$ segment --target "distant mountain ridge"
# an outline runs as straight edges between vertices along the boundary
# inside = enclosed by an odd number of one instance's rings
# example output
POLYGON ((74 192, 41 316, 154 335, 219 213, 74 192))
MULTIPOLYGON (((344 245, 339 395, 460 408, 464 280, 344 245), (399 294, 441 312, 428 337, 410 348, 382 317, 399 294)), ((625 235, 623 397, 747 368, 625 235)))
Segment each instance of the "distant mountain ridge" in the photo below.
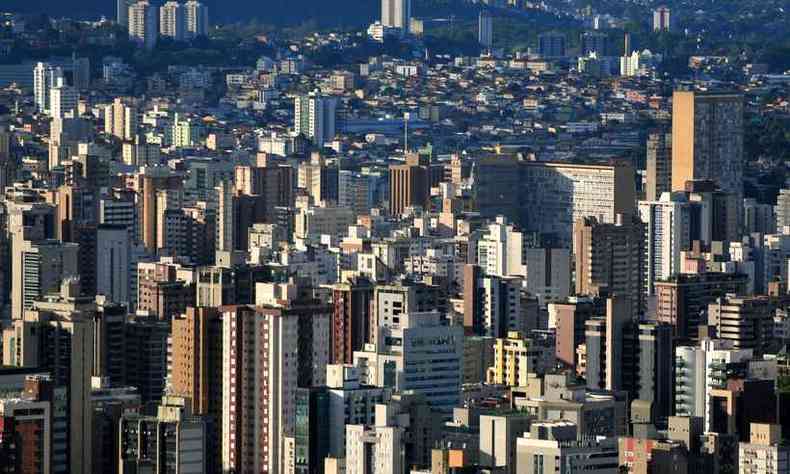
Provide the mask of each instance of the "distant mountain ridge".
MULTIPOLYGON (((379 16, 379 0, 202 0, 209 8, 214 21, 223 23, 227 22, 248 21, 255 18, 261 23, 276 25, 294 25, 314 20, 323 26, 354 26, 368 23, 379 16)), ((116 0, 1 0, 0 11, 8 11, 28 14, 45 13, 53 17, 69 17, 85 19, 96 19, 103 15, 108 18, 115 18, 116 0)))

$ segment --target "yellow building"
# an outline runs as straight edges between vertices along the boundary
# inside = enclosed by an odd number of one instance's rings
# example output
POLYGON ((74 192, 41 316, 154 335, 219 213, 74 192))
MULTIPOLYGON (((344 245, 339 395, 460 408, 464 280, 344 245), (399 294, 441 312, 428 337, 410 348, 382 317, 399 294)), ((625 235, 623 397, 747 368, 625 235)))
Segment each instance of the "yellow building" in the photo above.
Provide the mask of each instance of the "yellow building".
POLYGON ((503 384, 509 386, 528 386, 528 375, 536 364, 537 353, 530 351, 531 340, 523 337, 518 331, 509 331, 507 338, 497 338, 494 342, 494 365, 487 370, 487 382, 491 384, 503 384))

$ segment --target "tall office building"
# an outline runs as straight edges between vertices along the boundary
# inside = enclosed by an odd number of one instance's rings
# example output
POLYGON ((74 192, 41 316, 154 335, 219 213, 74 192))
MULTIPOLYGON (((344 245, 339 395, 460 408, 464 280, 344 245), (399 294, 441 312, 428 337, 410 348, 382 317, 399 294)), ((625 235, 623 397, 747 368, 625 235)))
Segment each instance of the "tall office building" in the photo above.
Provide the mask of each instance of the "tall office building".
POLYGON ((560 58, 566 56, 566 38, 563 33, 555 32, 551 32, 538 35, 538 54, 544 58, 560 58))
POLYGON ((159 32, 162 37, 166 37, 177 41, 182 41, 185 37, 186 22, 185 15, 185 6, 175 0, 171 0, 162 5, 159 10, 159 32))
POLYGON ((687 181, 698 180, 710 180, 716 183, 722 191, 735 194, 737 203, 742 204, 744 155, 743 146, 744 129, 743 122, 743 98, 740 94, 730 93, 687 91, 675 91, 673 95, 672 152, 672 191, 685 191, 687 181))
POLYGON ((390 214, 395 215, 403 214, 408 207, 417 207, 426 208, 430 198, 430 178, 427 160, 417 155, 408 155, 406 159, 406 163, 402 165, 390 165, 390 214))
POLYGON ((648 296, 654 296, 654 281, 659 280, 664 280, 681 271, 681 252, 690 249, 691 243, 691 236, 692 216, 691 207, 685 195, 681 193, 671 193, 667 192, 660 196, 658 201, 639 201, 639 217, 644 224, 646 233, 646 251, 645 291, 648 296))
POLYGON ((487 10, 482 10, 479 15, 478 28, 478 42, 482 47, 490 49, 493 45, 493 18, 487 10))
POLYGON ((661 6, 653 10, 653 31, 669 31, 671 28, 671 10, 665 6, 661 6))
POLYGON ((129 39, 140 47, 151 50, 156 44, 159 32, 158 22, 159 17, 157 8, 147 0, 140 0, 129 6, 128 13, 128 23, 129 39))
POLYGON ((38 62, 33 70, 33 78, 34 100, 38 113, 49 113, 50 109, 50 102, 51 98, 50 93, 51 88, 55 87, 58 83, 64 79, 64 72, 62 68, 58 66, 48 63, 38 62))
POLYGON ((411 0, 381 0, 381 23, 384 27, 399 28, 404 32, 408 32, 410 26, 411 14, 411 0))
POLYGON ((462 373, 461 364, 463 356, 463 328, 458 325, 449 325, 439 312, 425 312, 423 313, 403 313, 388 323, 380 323, 375 344, 367 345, 364 351, 354 352, 354 365, 364 368, 362 378, 372 385, 383 387, 390 387, 398 391, 412 390, 417 393, 423 394, 435 410, 445 415, 449 415, 454 407, 458 406, 462 373))
POLYGON ((294 126, 296 134, 301 134, 313 141, 313 144, 319 147, 323 147, 325 143, 332 141, 334 139, 336 131, 336 110, 337 104, 336 99, 322 96, 316 92, 312 92, 306 95, 296 97, 294 100, 295 107, 294 112, 294 126))
POLYGON ((652 201, 658 200, 664 192, 670 192, 672 189, 672 137, 671 133, 659 132, 650 133, 647 140, 646 173, 646 183, 645 200, 652 201))
POLYGON ((185 32, 186 38, 194 38, 200 36, 204 36, 208 34, 209 26, 209 22, 208 7, 201 2, 194 0, 189 0, 184 4, 185 18, 185 32))
POLYGON ((628 299, 634 320, 644 311, 644 271, 645 253, 644 226, 636 217, 618 216, 617 222, 611 224, 601 223, 594 217, 579 220, 574 227, 575 287, 577 295, 591 295, 608 294, 628 299))

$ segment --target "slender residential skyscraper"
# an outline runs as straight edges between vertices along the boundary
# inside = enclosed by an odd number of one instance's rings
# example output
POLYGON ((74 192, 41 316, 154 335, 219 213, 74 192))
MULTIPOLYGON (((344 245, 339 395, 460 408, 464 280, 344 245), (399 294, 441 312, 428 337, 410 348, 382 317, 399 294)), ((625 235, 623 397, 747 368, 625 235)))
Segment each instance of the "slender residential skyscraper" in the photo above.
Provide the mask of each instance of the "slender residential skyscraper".
POLYGON ((657 131, 649 134, 646 147, 646 167, 647 177, 645 199, 649 201, 655 201, 659 199, 663 193, 671 191, 672 169, 672 134, 657 131))
POLYGON ((160 26, 160 35, 178 41, 183 40, 185 36, 185 28, 186 24, 185 17, 185 9, 183 5, 176 1, 172 0, 165 3, 159 10, 160 26))
POLYGON ((493 18, 489 12, 484 10, 480 12, 479 19, 479 25, 478 38, 480 45, 486 48, 491 48, 493 44, 493 18))
POLYGON ((673 99, 672 150, 672 191, 684 191, 687 180, 710 180, 716 182, 722 191, 736 195, 737 202, 742 202, 743 192, 743 138, 744 134, 743 119, 743 98, 741 94, 691 91, 675 91, 673 99))
POLYGON ((34 99, 38 113, 48 113, 50 108, 50 90, 63 80, 64 76, 62 68, 53 65, 49 63, 40 62, 35 65, 33 72, 34 82, 34 99))
POLYGON ((195 0, 189 0, 184 4, 185 16, 185 34, 187 39, 208 34, 209 24, 208 10, 207 6, 200 2, 195 0))
POLYGON ((670 23, 671 18, 670 13, 670 9, 665 6, 660 6, 653 11, 653 31, 669 31, 671 26, 670 23))
POLYGON ((411 16, 411 0, 382 0, 381 24, 386 27, 399 28, 408 33, 411 16))
POLYGON ((336 109, 336 102, 334 98, 323 97, 316 92, 313 92, 305 96, 299 96, 295 98, 295 132, 303 135, 312 140, 315 145, 322 147, 324 143, 334 139, 335 133, 336 109))
POLYGON ((130 5, 128 12, 128 27, 130 40, 147 49, 151 49, 155 46, 159 32, 158 23, 158 10, 146 0, 141 0, 130 5))

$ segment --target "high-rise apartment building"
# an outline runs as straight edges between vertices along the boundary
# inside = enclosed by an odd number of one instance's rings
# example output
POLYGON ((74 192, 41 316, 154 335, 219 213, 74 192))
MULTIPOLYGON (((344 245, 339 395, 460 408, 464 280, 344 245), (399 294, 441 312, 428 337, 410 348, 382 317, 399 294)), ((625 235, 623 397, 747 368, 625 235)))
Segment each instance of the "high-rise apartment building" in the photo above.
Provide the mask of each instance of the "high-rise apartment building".
POLYGON ((50 93, 51 88, 55 87, 58 83, 64 79, 64 73, 62 68, 49 63, 38 62, 33 70, 33 76, 34 100, 38 113, 49 113, 50 109, 50 102, 51 98, 50 93))
POLYGON ((403 428, 394 426, 375 426, 367 427, 363 425, 346 425, 346 437, 347 441, 345 453, 346 474, 397 474, 403 472, 405 465, 405 434, 403 428))
POLYGON ((194 38, 200 36, 204 36, 208 34, 209 26, 209 19, 208 8, 204 3, 194 0, 189 0, 184 4, 185 18, 185 34, 187 38, 194 38))
POLYGON ((371 310, 374 292, 374 285, 366 279, 356 279, 358 280, 335 284, 332 288, 332 299, 333 309, 332 316, 331 341, 332 349, 330 357, 332 364, 353 364, 353 352, 362 350, 365 343, 370 342, 369 337, 371 333, 371 310))
POLYGON ((63 280, 79 276, 78 267, 78 255, 79 245, 52 240, 33 241, 14 239, 12 243, 13 247, 12 254, 12 318, 17 319, 22 319, 25 311, 33 307, 34 302, 51 292, 58 290, 63 280))
POLYGON ((538 356, 536 348, 532 346, 532 341, 516 331, 509 331, 506 338, 497 338, 494 342, 494 364, 488 369, 487 382, 491 384, 501 384, 514 387, 523 387, 528 385, 529 374, 535 372, 537 364, 536 360, 538 356))
POLYGON ((49 92, 50 96, 49 102, 50 108, 50 116, 60 118, 66 117, 67 115, 72 116, 76 114, 79 97, 78 90, 74 87, 67 85, 61 78, 57 84, 50 88, 49 92))
POLYGON ((79 296, 80 290, 78 281, 73 279, 63 279, 59 294, 52 294, 34 301, 25 314, 25 320, 15 320, 3 333, 4 365, 23 367, 37 367, 52 374, 52 383, 58 391, 57 402, 59 406, 53 409, 52 459, 55 472, 92 473, 92 443, 91 376, 94 358, 94 325, 93 318, 96 311, 93 299, 79 296))
POLYGON ((53 414, 55 407, 51 377, 47 375, 26 375, 24 382, 24 387, 20 394, 7 392, 0 396, 0 458, 3 462, 2 467, 4 472, 13 474, 31 472, 46 474, 53 472, 52 458, 53 414))
POLYGON ((672 191, 685 191, 687 181, 698 180, 710 180, 716 183, 722 191, 734 194, 738 203, 742 203, 744 158, 743 145, 744 130, 743 117, 744 106, 742 96, 736 93, 685 91, 678 90, 673 93, 672 154, 672 191))
POLYGON ((119 463, 119 474, 131 474, 143 472, 183 474, 204 474, 208 472, 207 463, 210 454, 206 452, 207 423, 204 418, 192 415, 186 400, 178 397, 166 397, 158 407, 156 416, 148 416, 132 412, 124 414, 119 422, 119 444, 117 448, 119 463))
POLYGON ((324 146, 324 144, 333 140, 336 133, 336 112, 337 104, 336 99, 329 97, 325 97, 316 92, 312 92, 306 95, 299 96, 294 99, 295 108, 294 113, 294 127, 296 135, 301 134, 310 139, 319 148, 324 146))
POLYGON ((777 203, 774 211, 776 218, 776 228, 777 232, 784 233, 784 227, 790 227, 790 189, 781 189, 777 198, 777 203))
POLYGON ((185 15, 185 6, 175 0, 171 0, 163 4, 159 10, 159 32, 161 36, 177 41, 182 41, 185 37, 186 22, 185 15))
POLYGON ((644 226, 636 217, 618 216, 616 223, 601 223, 594 217, 585 218, 578 221, 574 227, 575 285, 577 295, 591 295, 608 294, 628 299, 635 320, 644 310, 644 278, 645 256, 644 226))
POLYGON ((664 192, 670 192, 672 189, 672 137, 671 133, 658 131, 649 133, 646 146, 646 181, 645 200, 652 201, 658 200, 664 192))
POLYGON ((785 473, 790 472, 790 449, 782 442, 781 425, 751 423, 749 442, 739 442, 738 456, 739 474, 785 473))
POLYGON ((411 16, 411 0, 381 0, 381 24, 385 27, 401 29, 404 33, 409 31, 411 16))
POLYGON ((671 10, 665 6, 661 6, 653 10, 653 31, 669 31, 671 28, 671 10))
POLYGON ((692 214, 690 205, 684 193, 667 193, 661 195, 658 201, 640 201, 638 205, 640 219, 644 223, 645 231, 645 257, 646 269, 644 274, 645 280, 644 288, 648 296, 654 296, 654 281, 663 280, 681 272, 681 252, 690 249, 691 239, 692 214))
POLYGON ((284 314, 280 309, 246 307, 241 306, 221 308, 223 346, 222 351, 222 426, 221 457, 223 470, 246 471, 274 474, 279 472, 284 462, 283 441, 284 436, 293 436, 296 392, 298 384, 298 318, 284 314))
POLYGON ((140 0, 129 5, 128 10, 128 25, 129 39, 140 47, 151 50, 156 44, 159 32, 159 28, 158 24, 159 16, 157 8, 147 0, 140 0))
POLYGON ((96 250, 96 275, 97 293, 105 296, 111 301, 129 305, 131 288, 129 280, 129 272, 125 270, 130 267, 130 254, 131 248, 130 233, 126 226, 103 224, 97 227, 96 250))
POLYGON ((160 235, 162 231, 160 224, 164 222, 162 218, 167 207, 163 207, 159 204, 168 204, 170 196, 175 198, 183 186, 183 177, 172 172, 168 168, 158 167, 145 167, 142 172, 142 203, 141 224, 142 243, 148 250, 156 250, 160 235))
POLYGON ((481 46, 485 48, 491 48, 493 45, 493 18, 487 10, 480 11, 478 22, 478 41, 481 46))
POLYGON ((138 123, 138 109, 132 100, 119 97, 114 99, 113 103, 105 107, 104 114, 104 130, 107 134, 116 136, 122 140, 134 140, 137 134, 138 123))
POLYGON ((738 297, 732 293, 710 302, 707 309, 708 318, 707 325, 715 328, 716 337, 721 340, 730 341, 734 349, 751 349, 756 355, 764 352, 770 344, 773 337, 773 327, 774 305, 768 297, 738 297))
POLYGON ((656 297, 656 321, 667 323, 674 327, 676 337, 682 340, 698 341, 699 337, 699 326, 702 322, 701 315, 712 301, 729 293, 738 294, 743 294, 746 288, 748 276, 744 274, 734 273, 726 273, 706 272, 697 274, 679 273, 664 281, 656 281, 654 285, 656 297))

